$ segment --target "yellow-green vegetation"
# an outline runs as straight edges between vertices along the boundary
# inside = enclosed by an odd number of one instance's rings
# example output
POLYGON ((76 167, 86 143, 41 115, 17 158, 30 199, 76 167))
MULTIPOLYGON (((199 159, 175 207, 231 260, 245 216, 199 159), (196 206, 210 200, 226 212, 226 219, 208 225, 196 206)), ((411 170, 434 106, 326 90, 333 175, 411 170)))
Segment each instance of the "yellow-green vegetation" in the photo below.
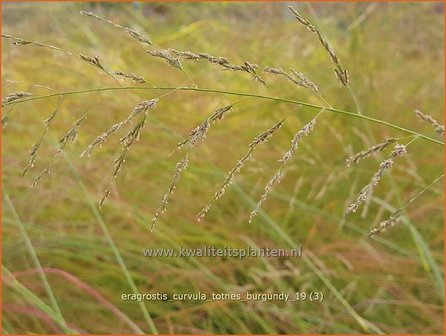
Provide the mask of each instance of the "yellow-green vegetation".
POLYGON ((318 4, 296 3, 294 13, 283 3, 132 3, 78 4, 70 3, 2 4, 2 42, 2 213, 3 333, 181 333, 244 334, 331 333, 442 333, 444 293, 443 246, 443 142, 444 124, 443 5, 439 3, 380 3, 318 4), (155 301, 124 301, 121 294, 136 293, 246 293, 323 292, 324 302, 155 301), (194 258, 144 257, 144 248, 213 247, 293 248, 302 246, 303 257, 235 258, 194 258), (92 155, 79 156, 89 147, 92 155))

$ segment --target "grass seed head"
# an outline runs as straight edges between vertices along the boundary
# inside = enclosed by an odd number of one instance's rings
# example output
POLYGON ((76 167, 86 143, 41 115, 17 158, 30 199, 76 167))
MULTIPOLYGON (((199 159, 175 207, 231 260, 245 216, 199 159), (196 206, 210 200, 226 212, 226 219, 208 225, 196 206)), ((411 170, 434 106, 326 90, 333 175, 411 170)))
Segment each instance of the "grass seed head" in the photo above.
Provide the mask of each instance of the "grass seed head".
POLYGON ((11 103, 16 100, 23 98, 32 96, 32 93, 26 92, 14 92, 16 93, 11 93, 2 99, 2 107, 11 103))
POLYGON ((401 219, 402 211, 398 210, 392 214, 387 220, 381 222, 377 227, 372 229, 369 234, 369 237, 372 237, 386 230, 386 229, 399 223, 401 219))
POLYGON ((168 50, 160 50, 154 51, 148 50, 147 52, 151 55, 155 57, 157 57, 165 59, 167 62, 169 64, 174 67, 182 70, 182 66, 180 60, 176 57, 171 54, 168 50))
POLYGON ((289 6, 290 11, 294 14, 295 18, 310 31, 315 34, 322 45, 329 55, 335 67, 334 70, 337 77, 341 84, 347 87, 349 82, 349 76, 347 72, 341 65, 339 59, 333 49, 329 44, 327 40, 323 37, 320 31, 311 23, 300 15, 293 7, 289 6))
POLYGON ((365 150, 355 154, 352 156, 346 159, 345 166, 349 167, 354 164, 356 164, 360 161, 374 154, 382 151, 390 145, 396 141, 396 139, 392 138, 388 138, 390 139, 387 139, 383 142, 373 146, 365 150))
POLYGON ((367 200, 368 200, 374 189, 378 184, 385 172, 391 168, 394 163, 394 159, 403 155, 407 152, 405 145, 396 144, 393 151, 391 152, 390 157, 381 163, 378 170, 371 179, 370 183, 365 186, 359 193, 355 202, 349 205, 345 212, 347 214, 356 212, 360 205, 367 200))
POLYGON ((415 114, 419 117, 420 120, 430 123, 434 127, 436 132, 443 136, 445 132, 445 128, 444 125, 439 124, 433 117, 428 114, 424 113, 419 110, 415 110, 415 114))
POLYGON ((136 74, 130 73, 126 73, 119 71, 114 71, 113 74, 117 76, 133 80, 136 83, 141 83, 141 84, 146 82, 144 78, 145 77, 134 75, 136 74))

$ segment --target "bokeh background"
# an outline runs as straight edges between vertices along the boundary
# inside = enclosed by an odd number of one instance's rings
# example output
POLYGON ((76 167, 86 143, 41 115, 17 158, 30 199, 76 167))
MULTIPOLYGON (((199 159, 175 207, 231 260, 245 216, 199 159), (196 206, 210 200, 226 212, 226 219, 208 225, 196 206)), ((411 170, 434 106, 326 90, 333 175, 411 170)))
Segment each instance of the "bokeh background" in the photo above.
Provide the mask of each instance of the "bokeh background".
MULTIPOLYGON (((389 151, 347 169, 343 163, 348 156, 388 137, 408 136, 391 128, 332 113, 321 115, 313 133, 303 140, 294 158, 287 166, 282 183, 276 186, 256 219, 248 225, 248 216, 293 136, 318 110, 251 98, 239 103, 223 121, 212 126, 206 140, 190 154, 190 163, 154 232, 149 232, 150 221, 168 187, 182 152, 171 153, 179 142, 216 107, 239 101, 241 97, 197 92, 175 92, 161 99, 150 115, 139 142, 132 147, 106 205, 99 212, 96 207, 112 175, 113 161, 126 128, 87 158, 77 158, 93 138, 127 116, 140 101, 156 97, 165 91, 127 90, 67 96, 43 142, 34 168, 25 177, 21 176, 31 148, 44 130, 43 122, 58 105, 58 97, 27 102, 3 108, 9 119, 2 133, 2 261, 3 265, 2 320, 3 333, 135 333, 139 332, 239 334, 298 333, 443 333, 443 185, 440 181, 409 205, 400 224, 373 239, 368 238, 369 231, 443 173, 443 146, 419 139, 410 144, 408 153, 381 182, 364 210, 345 218, 342 211, 369 180, 389 151), (302 302, 124 302, 120 295, 137 290, 141 293, 210 293, 323 291, 324 303, 302 302), (181 247, 303 247, 303 258, 144 258, 142 249, 181 247), (267 144, 260 146, 221 200, 216 202, 204 221, 196 223, 196 216, 256 135, 289 114, 286 124, 267 144), (33 179, 50 163, 60 137, 89 109, 88 117, 77 138, 54 163, 53 172, 34 189, 29 187, 33 179)), ((323 96, 332 106, 354 112, 357 108, 349 92, 337 84, 329 58, 313 35, 291 16, 285 3, 41 3, 2 3, 2 33, 54 45, 78 54, 99 55, 106 68, 143 75, 150 86, 191 86, 185 74, 146 53, 145 48, 108 24, 79 15, 80 10, 93 11, 115 22, 147 33, 157 48, 173 48, 224 56, 237 65, 244 61, 303 72, 318 85, 323 96)), ((294 3, 296 8, 321 29, 350 73, 352 88, 363 113, 442 140, 430 126, 418 120, 413 112, 417 107, 444 123, 443 4, 433 3, 294 3)), ((118 83, 94 67, 62 53, 30 45, 14 46, 9 39, 2 39, 2 96, 18 90, 38 95, 134 83, 118 83)), ((253 81, 248 74, 228 72, 204 62, 184 62, 184 69, 199 87, 247 92, 322 104, 312 93, 277 77, 265 75, 266 88, 253 81)))

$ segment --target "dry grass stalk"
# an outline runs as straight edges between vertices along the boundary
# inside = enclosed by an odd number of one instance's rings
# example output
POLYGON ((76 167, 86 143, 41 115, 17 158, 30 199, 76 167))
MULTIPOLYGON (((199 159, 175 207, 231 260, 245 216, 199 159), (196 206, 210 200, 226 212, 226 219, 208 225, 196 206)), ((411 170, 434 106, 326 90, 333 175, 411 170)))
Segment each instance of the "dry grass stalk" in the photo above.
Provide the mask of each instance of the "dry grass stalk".
POLYGON ((236 174, 239 173, 242 168, 245 164, 251 157, 253 152, 257 146, 266 142, 276 131, 280 129, 286 119, 283 119, 264 132, 257 136, 248 146, 249 150, 241 159, 237 161, 236 165, 230 170, 226 179, 215 193, 213 197, 207 204, 199 213, 197 216, 197 220, 200 221, 204 218, 206 214, 210 209, 213 203, 213 202, 217 200, 223 196, 227 188, 231 185, 236 174))
POLYGON ((181 174, 187 167, 189 161, 187 153, 183 158, 182 160, 181 160, 177 163, 175 173, 168 190, 166 194, 163 197, 163 199, 161 205, 157 210, 153 218, 152 219, 151 231, 153 231, 155 227, 157 219, 158 219, 161 214, 165 213, 167 208, 168 202, 170 195, 172 195, 180 178, 181 174))
POLYGON ((71 129, 60 138, 58 142, 59 147, 54 155, 51 160, 47 168, 43 169, 37 177, 32 183, 31 187, 35 187, 40 182, 42 178, 50 174, 51 174, 52 169, 55 161, 60 155, 69 143, 74 143, 78 135, 79 129, 82 124, 86 119, 87 113, 84 114, 84 115, 73 123, 71 129))
POLYGON ((125 125, 129 123, 136 117, 142 113, 147 113, 148 110, 156 108, 156 105, 159 99, 153 99, 145 101, 140 103, 133 109, 131 113, 127 118, 120 122, 115 124, 108 130, 97 136, 90 144, 80 155, 81 158, 85 156, 90 157, 92 152, 96 147, 101 146, 107 139, 111 135, 116 132, 120 129, 125 125))
POLYGON ((11 93, 9 94, 5 97, 2 100, 1 106, 3 107, 11 103, 16 100, 23 98, 32 96, 32 93, 26 92, 14 92, 16 93, 11 93))
POLYGON ((349 205, 345 212, 347 214, 356 212, 359 207, 364 201, 368 200, 371 194, 374 189, 378 184, 385 172, 391 168, 394 163, 394 159, 403 155, 407 152, 405 145, 396 144, 393 151, 391 152, 390 157, 381 163, 378 170, 374 175, 370 183, 365 186, 359 193, 355 202, 349 205))
POLYGON ((300 15, 293 7, 289 6, 289 8, 299 22, 303 25, 309 30, 316 35, 318 39, 322 45, 328 53, 335 67, 335 73, 341 84, 347 87, 348 86, 349 78, 347 71, 341 66, 339 59, 333 49, 329 44, 327 40, 325 39, 317 28, 307 20, 300 15))
POLYGON ((369 148, 368 149, 355 154, 348 158, 345 163, 346 166, 349 167, 354 164, 356 164, 363 159, 364 159, 374 154, 382 151, 397 140, 398 139, 390 138, 388 139, 387 139, 383 142, 373 146, 369 148))
POLYGON ((50 49, 65 53, 71 56, 74 56, 74 54, 70 52, 55 46, 43 43, 36 41, 25 40, 22 38, 16 37, 6 34, 1 33, 2 38, 12 39, 14 40, 13 45, 29 45, 31 44, 36 46, 50 49))
POLYGON ((37 157, 38 152, 45 136, 52 122, 60 108, 64 100, 63 96, 57 107, 47 119, 45 119, 44 123, 45 127, 40 137, 30 150, 30 157, 28 162, 23 171, 22 175, 25 176, 30 168, 33 168, 35 164, 37 157))
POLYGON ((126 73, 119 71, 114 71, 113 74, 120 77, 130 79, 134 81, 136 83, 140 83, 142 84, 146 82, 144 78, 145 77, 134 75, 136 74, 130 73, 126 73))
POLYGON ((94 13, 85 11, 80 11, 80 14, 86 16, 94 18, 104 22, 106 22, 119 29, 125 32, 135 39, 142 43, 152 45, 152 43, 148 37, 128 27, 122 26, 111 21, 111 20, 103 18, 94 13))
POLYGON ((265 200, 266 200, 269 193, 272 189, 274 185, 280 183, 281 179, 283 175, 282 170, 284 166, 292 157, 297 149, 298 145, 300 141, 304 136, 308 136, 314 128, 316 121, 316 117, 306 124, 296 133, 291 142, 291 147, 283 156, 279 161, 280 165, 277 171, 269 181, 265 187, 264 192, 255 207, 250 214, 249 223, 251 223, 254 218, 257 214, 265 200))
POLYGON ((445 132, 445 128, 444 125, 439 124, 433 117, 428 114, 424 113, 419 110, 414 110, 415 114, 422 120, 431 124, 435 127, 435 131, 441 135, 443 136, 445 132))
POLYGON ((370 232, 369 237, 372 237, 384 231, 389 227, 393 226, 399 222, 401 218, 402 212, 401 210, 397 210, 386 220, 381 222, 377 227, 372 229, 370 232))
POLYGON ((136 142, 139 141, 141 131, 145 124, 148 113, 146 109, 144 114, 140 120, 127 134, 127 135, 120 139, 120 142, 122 146, 120 153, 116 159, 115 157, 115 165, 112 177, 99 204, 99 208, 101 208, 111 193, 111 187, 114 180, 115 180, 125 161, 125 159, 130 147, 136 142))

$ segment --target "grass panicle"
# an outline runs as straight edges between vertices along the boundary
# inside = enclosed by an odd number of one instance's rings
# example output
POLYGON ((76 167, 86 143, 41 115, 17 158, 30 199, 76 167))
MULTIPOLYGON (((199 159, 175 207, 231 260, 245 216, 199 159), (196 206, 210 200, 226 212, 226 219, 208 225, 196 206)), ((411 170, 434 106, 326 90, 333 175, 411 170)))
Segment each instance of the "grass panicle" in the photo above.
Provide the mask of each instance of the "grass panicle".
POLYGON ((261 208, 262 205, 266 200, 268 196, 274 185, 280 183, 283 176, 282 170, 284 166, 292 157, 297 149, 298 145, 300 141, 304 136, 308 136, 312 131, 316 123, 316 117, 306 124, 296 133, 291 142, 291 147, 283 156, 279 161, 280 165, 277 171, 269 181, 265 187, 264 192, 255 207, 251 212, 249 218, 249 223, 251 223, 261 208))
POLYGON ((167 63, 173 67, 183 70, 181 63, 178 57, 173 56, 168 50, 157 50, 155 51, 149 50, 146 51, 152 56, 164 59, 167 63))
POLYGON ((191 131, 189 137, 177 145, 178 150, 188 143, 188 150, 184 157, 177 163, 175 172, 168 190, 163 197, 161 205, 157 210, 152 220, 151 231, 153 231, 157 221, 161 214, 165 213, 169 198, 173 193, 180 178, 182 171, 186 169, 189 161, 188 156, 190 151, 194 148, 196 144, 204 140, 211 125, 216 122, 223 119, 225 114, 231 110, 236 103, 220 108, 214 110, 214 112, 199 125, 191 131))
POLYGON ((100 57, 98 56, 92 56, 94 57, 87 56, 80 54, 80 58, 89 64, 103 71, 107 71, 106 70, 99 60, 100 57))
POLYGON ((227 112, 231 111, 235 103, 230 105, 217 109, 207 118, 199 125, 195 128, 189 133, 189 137, 182 141, 178 143, 177 148, 178 149, 182 148, 184 145, 189 144, 189 148, 192 149, 199 141, 203 141, 207 136, 207 132, 211 125, 217 121, 222 120, 227 112))
POLYGON ((144 77, 135 75, 136 74, 130 73, 125 73, 121 71, 114 71, 113 74, 119 77, 120 77, 133 80, 135 83, 139 83, 141 84, 146 83, 146 81, 144 77))
POLYGON ((388 147, 391 144, 395 143, 397 139, 393 138, 388 138, 382 142, 367 149, 358 153, 357 153, 346 159, 345 164, 347 167, 351 167, 351 166, 372 155, 382 151, 388 147))
POLYGON ((2 100, 1 106, 3 107, 15 101, 15 100, 23 98, 32 96, 32 93, 26 92, 15 92, 9 94, 5 97, 2 100))
POLYGON ((400 222, 404 210, 414 201, 428 190, 435 184, 442 179, 443 179, 445 174, 441 174, 440 176, 433 180, 430 184, 426 186, 417 193, 411 198, 409 200, 405 205, 393 212, 390 217, 386 220, 381 222, 378 226, 370 231, 369 237, 372 237, 384 231, 388 228, 400 222))
POLYGON ((240 65, 236 65, 229 62, 227 58, 219 56, 215 56, 204 52, 196 53, 189 51, 181 51, 174 49, 170 48, 170 49, 164 51, 175 55, 179 58, 186 60, 205 60, 212 64, 222 66, 223 70, 238 71, 246 72, 250 74, 255 81, 263 85, 266 85, 266 83, 262 77, 256 73, 260 67, 256 64, 251 63, 247 61, 240 65))
POLYGON ((223 196, 226 190, 232 183, 235 175, 239 173, 245 164, 251 157, 253 152, 257 146, 266 142, 276 131, 280 129, 285 121, 285 119, 283 119, 256 137, 254 139, 248 146, 249 149, 245 155, 241 159, 237 161, 236 165, 230 170, 226 179, 215 193, 213 197, 206 205, 197 215, 197 220, 200 221, 204 218, 214 202, 223 196))
POLYGON ((300 87, 303 87, 311 90, 315 93, 319 95, 319 90, 317 85, 310 80, 302 73, 298 72, 293 69, 290 69, 290 73, 285 72, 282 68, 278 68, 270 67, 268 66, 263 69, 263 73, 264 72, 272 74, 285 76, 289 80, 295 84, 300 87))
POLYGON ((189 51, 181 51, 171 48, 170 48, 167 50, 171 53, 175 54, 178 58, 186 60, 198 60, 202 58, 200 55, 189 51))
POLYGON ((171 183, 167 192, 163 197, 161 205, 157 210, 155 213, 154 217, 152 219, 151 230, 152 232, 155 228, 156 222, 161 214, 165 213, 167 208, 168 202, 170 195, 172 195, 174 191, 182 173, 187 167, 189 162, 188 153, 183 157, 184 158, 177 163, 173 179, 172 179, 171 183))
POLYGON ((111 188, 114 181, 117 177, 125 161, 127 153, 132 145, 140 139, 140 134, 142 129, 145 125, 148 114, 148 109, 145 109, 143 115, 139 121, 124 137, 120 139, 121 149, 120 153, 114 160, 115 164, 113 174, 111 179, 106 189, 102 198, 99 203, 99 208, 102 208, 105 202, 111 194, 111 188))
POLYGON ((310 31, 315 34, 322 45, 329 55, 335 67, 334 70, 337 77, 341 84, 347 87, 349 82, 348 72, 341 66, 340 61, 334 50, 330 45, 327 40, 323 37, 319 29, 306 19, 301 16, 293 7, 289 6, 290 11, 294 14, 295 18, 310 31))
POLYGON ((142 113, 146 113, 150 109, 155 109, 157 105, 158 99, 151 99, 139 103, 132 111, 128 117, 122 121, 113 125, 110 129, 97 136, 90 144, 80 155, 81 158, 85 156, 90 157, 93 150, 97 147, 102 145, 111 135, 119 130, 125 125, 129 123, 136 117, 142 113))
POLYGON ((433 117, 428 114, 424 113, 417 109, 413 112, 420 118, 420 120, 430 123, 434 128, 435 126, 435 131, 444 137, 445 129, 444 125, 439 124, 433 117))
POLYGON ((31 185, 31 189, 38 185, 39 182, 46 176, 50 175, 55 161, 62 153, 63 151, 69 143, 74 143, 77 137, 80 128, 83 122, 87 119, 88 110, 84 115, 73 123, 71 129, 64 134, 58 141, 58 148, 52 158, 48 166, 40 172, 31 185))
POLYGON ((396 144, 393 151, 391 152, 390 157, 381 163, 378 170, 371 179, 370 183, 365 186, 359 193, 355 202, 349 205, 344 214, 348 214, 356 212, 360 205, 367 200, 368 200, 371 194, 374 189, 378 184, 385 172, 392 168, 395 159, 407 153, 406 147, 404 145, 396 144))
POLYGON ((104 22, 108 23, 117 28, 125 32, 135 39, 141 43, 146 44, 152 45, 152 43, 150 39, 146 36, 140 33, 135 30, 128 27, 117 24, 112 21, 108 19, 105 19, 92 12, 82 11, 80 11, 80 14, 86 16, 91 17, 104 22))
POLYGON ((28 162, 23 171, 22 176, 26 175, 29 169, 33 168, 37 159, 37 155, 44 138, 49 129, 51 124, 59 110, 64 100, 64 98, 62 97, 57 107, 51 114, 44 122, 45 127, 41 135, 34 145, 33 146, 30 151, 30 157, 28 162))
POLYGON ((402 212, 401 210, 397 210, 386 220, 381 222, 377 227, 372 229, 369 234, 369 237, 372 237, 384 231, 388 228, 395 225, 400 222, 402 212))

